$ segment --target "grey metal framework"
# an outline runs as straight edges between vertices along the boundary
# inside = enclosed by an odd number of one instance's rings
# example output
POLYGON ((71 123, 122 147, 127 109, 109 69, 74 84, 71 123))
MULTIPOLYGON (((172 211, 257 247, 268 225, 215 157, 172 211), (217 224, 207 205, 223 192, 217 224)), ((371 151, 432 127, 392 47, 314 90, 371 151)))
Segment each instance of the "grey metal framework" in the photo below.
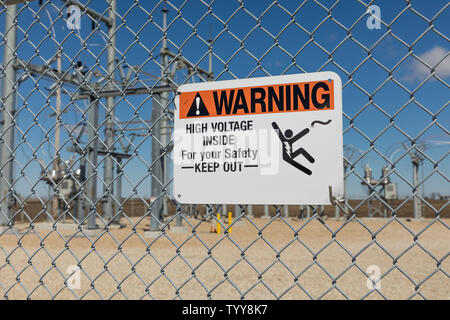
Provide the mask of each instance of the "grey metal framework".
MULTIPOLYGON (((239 0, 230 4, 231 9, 225 14, 216 11, 217 0, 179 1, 120 1, 115 0, 93 1, 16 1, 0 0, 1 67, 0 202, 0 272, 11 272, 18 279, 33 266, 33 256, 40 252, 47 252, 45 240, 55 234, 60 235, 59 226, 69 221, 75 225, 74 236, 65 238, 66 248, 59 253, 71 252, 81 269, 85 258, 71 250, 71 242, 83 236, 92 243, 90 254, 102 255, 101 240, 114 237, 112 229, 129 230, 129 235, 121 240, 116 240, 111 260, 101 258, 105 267, 103 271, 83 271, 91 283, 91 292, 101 286, 101 278, 116 255, 123 256, 122 247, 144 225, 146 230, 137 237, 146 245, 140 256, 152 258, 160 265, 160 273, 151 280, 143 280, 133 266, 124 278, 114 278, 118 288, 109 295, 95 297, 108 298, 122 292, 120 286, 131 275, 138 277, 147 287, 138 297, 153 296, 150 292, 158 279, 162 278, 172 283, 175 298, 190 298, 179 293, 184 284, 175 284, 164 271, 173 259, 181 258, 192 267, 187 282, 194 279, 205 288, 204 298, 210 298, 215 288, 207 287, 195 271, 207 261, 215 261, 224 272, 218 283, 227 282, 245 299, 250 291, 238 290, 239 283, 227 276, 238 263, 247 263, 259 276, 252 288, 262 283, 274 298, 283 298, 260 279, 270 268, 260 271, 244 256, 249 247, 235 246, 242 255, 228 270, 217 261, 220 251, 210 251, 225 239, 233 240, 233 233, 226 232, 211 245, 202 242, 197 222, 220 223, 225 231, 243 221, 258 230, 251 242, 266 241, 267 249, 276 251, 273 263, 284 263, 280 255, 289 245, 281 249, 264 239, 263 231, 280 219, 294 231, 292 242, 300 242, 311 254, 311 265, 299 273, 292 271, 292 286, 299 286, 308 297, 325 297, 328 291, 337 290, 346 298, 336 281, 344 277, 347 270, 355 266, 366 278, 370 276, 358 264, 358 258, 372 243, 384 250, 393 262, 391 267, 383 272, 381 280, 398 269, 415 289, 410 297, 427 297, 420 289, 437 273, 449 280, 448 253, 438 256, 420 245, 421 234, 438 224, 449 235, 449 227, 442 215, 448 208, 448 200, 438 207, 423 195, 422 187, 431 176, 438 175, 448 189, 448 150, 437 160, 428 155, 422 139, 432 125, 438 127, 448 139, 449 131, 445 117, 448 101, 433 111, 416 98, 420 89, 431 83, 439 84, 436 95, 448 96, 448 75, 440 75, 438 66, 449 58, 449 51, 433 66, 421 57, 415 46, 421 39, 431 34, 448 47, 448 20, 443 30, 435 24, 448 13, 449 4, 445 3, 430 17, 415 9, 414 1, 405 0, 392 18, 379 18, 380 28, 374 42, 368 45, 353 35, 371 17, 368 9, 375 1, 354 0, 355 19, 341 23, 334 13, 344 1, 305 0, 301 1, 262 1, 258 14, 248 8, 248 1, 239 0), (332 69, 342 76, 344 91, 344 144, 349 133, 362 136, 367 147, 345 145, 345 182, 363 186, 366 197, 352 202, 348 195, 342 204, 334 206, 327 221, 324 206, 274 207, 264 206, 258 214, 255 206, 235 204, 202 204, 187 206, 177 203, 171 196, 172 173, 171 168, 172 154, 173 101, 178 86, 184 83, 327 70, 332 69), (336 238, 339 232, 327 226, 328 220, 335 219, 345 225, 355 223, 365 228, 367 222, 357 214, 366 205, 369 217, 382 216, 379 231, 369 231, 372 240, 358 254, 348 250, 336 238), (424 249, 436 267, 420 281, 414 281, 398 263, 400 257, 416 247, 424 249), (413 237, 412 245, 393 255, 377 239, 378 232, 396 223, 413 237), (348 267, 336 276, 329 274, 316 257, 331 244, 337 244, 351 258, 348 267), (416 104, 432 121, 416 135, 410 135, 398 123, 399 114, 410 104, 416 104), (209 253, 195 265, 191 266, 182 252, 184 244, 172 240, 170 232, 177 228, 191 239, 199 240, 209 253), (320 267, 328 277, 329 290, 322 295, 313 296, 301 284, 301 275, 314 265, 320 267), (418 60, 429 72, 420 83, 412 88, 405 86, 395 72, 408 59, 418 60), (390 120, 377 135, 371 135, 355 123, 359 115, 371 106, 390 120), (413 41, 405 41, 393 28, 405 15, 412 15, 427 25, 413 41), (410 98, 394 112, 388 111, 375 99, 392 83, 410 98), (377 147, 380 139, 390 129, 398 130, 406 143, 399 145, 400 159, 394 160, 377 147), (331 234, 330 242, 311 249, 301 235, 301 230, 316 222, 324 224, 323 232, 331 234), (386 37, 396 39, 406 51, 394 65, 385 65, 378 49, 386 37), (355 74, 371 63, 385 72, 386 78, 375 88, 357 80, 355 74), (408 214, 412 218, 424 218, 424 209, 431 213, 424 228, 419 231, 410 229, 397 215, 411 200, 414 204, 408 214), (162 237, 175 245, 176 252, 166 265, 161 265, 152 251, 162 237), (359 168, 370 153, 380 157, 386 164, 379 180, 373 180, 370 167, 362 174, 359 168), (385 190, 393 177, 407 186, 406 197, 396 204, 386 197, 385 190), (330 22, 345 36, 330 49, 323 44, 325 36, 320 29, 330 22), (339 50, 350 44, 365 54, 354 67, 347 67, 339 50), (77 28, 60 30, 71 16, 66 12, 71 4, 80 9, 83 37, 77 28), (307 67, 301 55, 312 47, 326 57, 317 67, 307 67), (284 17, 276 34, 263 24, 276 11, 284 17), (364 95, 366 102, 349 106, 346 102, 351 87, 364 95), (284 61, 278 74, 271 71, 273 61, 267 58, 273 54, 283 54, 289 62, 284 61), (14 266, 14 254, 19 249, 25 251, 31 262, 24 267, 14 266), (323 15, 306 21, 295 17, 309 6, 323 15), (137 200, 145 206, 136 219, 127 213, 126 206, 133 205, 137 200), (294 50, 279 39, 287 32, 300 38, 294 50), (28 248, 25 238, 34 235, 41 239, 41 249, 28 248), (234 222, 230 227, 215 214, 234 211, 234 222), (243 14, 249 27, 244 33, 232 22, 243 14), (412 167, 413 176, 406 176, 398 168, 405 158, 412 167), (419 168, 425 160, 433 165, 426 177, 420 177, 419 168), (256 66, 243 76, 240 68, 249 61, 256 66), (222 52, 232 43, 236 51, 226 56, 222 52), (29 204, 32 200, 40 204, 38 210, 32 213, 29 204), (187 34, 171 33, 181 23, 187 34), (36 228, 39 223, 49 226, 44 235, 36 228), (262 228, 253 221, 258 218, 267 222, 262 228), (301 222, 298 230, 291 222, 294 218, 301 222), (203 9, 200 13, 189 7, 194 4, 203 9), (7 241, 16 243, 12 248, 5 246, 7 241), (133 21, 138 14, 141 20, 133 21)), ((33 298, 40 287, 44 288, 52 299, 68 286, 68 274, 58 268, 55 255, 46 273, 39 273, 40 284, 31 288, 19 281, 5 283, 0 276, 0 294, 9 299, 15 287, 23 287, 28 298, 33 298), (65 280, 63 286, 55 291, 49 288, 46 276, 54 268, 65 280)), ((384 299, 384 293, 375 286, 361 297, 377 292, 384 299)), ((346 55, 358 54, 350 47, 344 51, 346 55)), ((70 289, 74 297, 82 298, 75 289, 70 289)))

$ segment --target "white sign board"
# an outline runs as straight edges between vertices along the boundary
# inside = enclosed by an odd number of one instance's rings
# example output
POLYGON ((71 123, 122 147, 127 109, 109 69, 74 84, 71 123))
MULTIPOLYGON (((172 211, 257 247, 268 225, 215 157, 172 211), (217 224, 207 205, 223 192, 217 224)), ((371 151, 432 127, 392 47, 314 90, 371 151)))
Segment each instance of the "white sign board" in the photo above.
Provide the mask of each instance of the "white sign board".
POLYGON ((181 203, 236 204, 269 204, 308 205, 330 204, 329 185, 336 197, 343 195, 343 143, 342 120, 342 85, 339 76, 332 72, 313 73, 180 85, 175 101, 174 128, 174 198, 181 203))

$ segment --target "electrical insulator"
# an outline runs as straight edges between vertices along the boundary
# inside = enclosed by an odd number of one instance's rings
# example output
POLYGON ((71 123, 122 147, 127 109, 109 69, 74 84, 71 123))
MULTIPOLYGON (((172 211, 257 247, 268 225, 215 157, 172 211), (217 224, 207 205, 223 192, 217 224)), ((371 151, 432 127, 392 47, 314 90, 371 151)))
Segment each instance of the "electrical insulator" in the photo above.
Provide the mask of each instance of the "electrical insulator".
POLYGON ((364 169, 365 175, 364 174, 364 179, 370 184, 373 180, 372 174, 372 170, 367 164, 364 169))
POLYGON ((389 168, 386 166, 385 166, 382 168, 381 175, 382 184, 386 184, 390 183, 390 179, 388 175, 389 173, 389 168))

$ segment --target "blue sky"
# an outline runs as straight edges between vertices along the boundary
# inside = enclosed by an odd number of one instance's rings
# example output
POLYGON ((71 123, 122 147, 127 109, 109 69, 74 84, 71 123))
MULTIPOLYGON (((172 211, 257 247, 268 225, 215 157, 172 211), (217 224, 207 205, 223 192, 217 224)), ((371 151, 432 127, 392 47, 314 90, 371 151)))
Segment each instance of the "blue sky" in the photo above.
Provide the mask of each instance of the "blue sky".
MULTIPOLYGON (((449 96, 448 85, 450 67, 448 35, 450 17, 448 7, 433 20, 433 29, 423 34, 430 27, 429 23, 417 15, 415 10, 429 20, 446 5, 447 1, 411 1, 411 7, 398 17, 407 4, 402 0, 372 2, 380 7, 382 21, 389 25, 395 18, 390 35, 383 23, 380 29, 369 30, 366 25, 368 14, 357 22, 366 11, 366 7, 356 0, 336 1, 318 1, 323 7, 312 1, 279 0, 276 5, 269 1, 246 1, 242 4, 238 1, 216 1, 211 4, 212 14, 208 13, 208 1, 141 1, 141 7, 136 6, 134 1, 120 1, 118 9, 120 29, 117 34, 117 56, 131 65, 145 64, 143 70, 157 76, 161 73, 159 68, 162 28, 162 7, 167 6, 169 28, 167 32, 170 51, 181 54, 191 62, 207 69, 208 63, 208 39, 213 39, 213 71, 217 80, 322 71, 335 71, 343 80, 344 143, 364 153, 370 148, 373 139, 376 151, 370 151, 355 164, 355 172, 363 176, 362 166, 370 164, 377 179, 386 162, 379 154, 385 154, 387 158, 394 151, 395 171, 391 176, 392 181, 398 183, 401 196, 410 195, 412 190, 399 176, 411 181, 411 162, 401 143, 420 136, 421 140, 426 140, 426 154, 431 158, 424 160, 423 171, 425 193, 437 192, 448 195, 450 162, 447 156, 449 137, 448 133, 450 113, 446 105, 449 96), (410 48, 415 55, 432 64, 443 60, 436 69, 440 80, 431 79, 417 89, 423 80, 430 74, 430 70, 411 56, 403 60, 410 48), (439 161, 438 169, 444 177, 433 171, 433 161, 439 161), (392 72, 392 79, 380 87, 390 75, 380 64, 392 72), (332 8, 330 19, 324 8, 332 8), (370 57, 363 47, 372 48, 370 57), (342 26, 351 28, 351 37, 342 26), (321 48, 332 53, 332 59, 321 48)), ((54 98, 46 98, 51 81, 30 79, 22 83, 19 90, 21 97, 17 102, 19 131, 26 132, 26 143, 19 145, 16 162, 17 191, 23 195, 29 194, 32 186, 37 184, 37 195, 46 196, 47 189, 43 182, 37 182, 40 170, 37 161, 29 161, 35 149, 38 157, 48 164, 54 151, 51 144, 45 141, 47 131, 52 142, 54 119, 49 117, 54 106, 54 98), (33 123, 36 116, 40 126, 33 123)), ((102 26, 103 38, 99 32, 92 33, 89 17, 82 16, 80 37, 67 28, 58 8, 62 7, 63 1, 44 2, 48 13, 56 21, 54 28, 57 40, 64 43, 63 69, 70 69, 69 60, 81 60, 86 66, 93 66, 97 58, 105 66, 106 54, 103 50, 106 28, 102 26), (84 42, 89 50, 81 50, 84 42)), ((56 54, 57 45, 43 26, 50 26, 47 11, 39 7, 38 1, 32 1, 19 14, 19 57, 38 65, 56 54), (29 40, 23 38, 26 30, 29 40)), ((140 154, 125 165, 124 195, 129 195, 150 164, 151 140, 148 135, 133 140, 140 154)), ((151 99, 147 96, 130 96, 116 103, 116 117, 121 121, 128 121, 138 114, 142 119, 149 120, 151 116, 151 99)), ((69 111, 63 115, 63 121, 71 125, 78 124, 87 105, 83 102, 72 103, 65 95, 63 104, 69 111)), ((348 189, 350 197, 361 197, 365 192, 355 174, 348 176, 348 189)), ((143 197, 150 196, 150 178, 146 177, 137 187, 138 194, 143 197)), ((101 12, 107 10, 106 2, 98 0, 90 2, 89 7, 101 12)), ((180 84, 189 80, 185 71, 179 70, 174 81, 180 84)), ((145 73, 139 78, 150 86, 155 83, 155 79, 145 73)), ((0 33, 4 33, 4 10, 0 9, 0 33)), ((72 155, 63 150, 63 157, 67 159, 72 155)), ((16 141, 22 141, 22 133, 18 132, 16 141)), ((67 132, 63 132, 62 141, 68 140, 67 132)), ((103 164, 99 168, 99 175, 103 176, 103 164)), ((0 47, 0 57, 3 57, 3 43, 0 47)))

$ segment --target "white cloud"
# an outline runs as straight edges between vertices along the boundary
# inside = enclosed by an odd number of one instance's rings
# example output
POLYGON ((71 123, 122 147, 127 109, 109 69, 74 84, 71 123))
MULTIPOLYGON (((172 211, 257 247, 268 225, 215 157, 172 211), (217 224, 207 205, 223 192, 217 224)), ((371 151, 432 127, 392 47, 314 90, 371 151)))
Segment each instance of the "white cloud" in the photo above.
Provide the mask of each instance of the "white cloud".
MULTIPOLYGON (((444 47, 436 46, 418 56, 421 59, 432 68, 436 68, 436 74, 441 78, 445 78, 450 76, 450 56, 446 56, 448 52, 444 47)), ((403 79, 410 81, 418 80, 422 80, 426 77, 430 75, 431 69, 416 59, 409 65, 408 73, 403 79)))

